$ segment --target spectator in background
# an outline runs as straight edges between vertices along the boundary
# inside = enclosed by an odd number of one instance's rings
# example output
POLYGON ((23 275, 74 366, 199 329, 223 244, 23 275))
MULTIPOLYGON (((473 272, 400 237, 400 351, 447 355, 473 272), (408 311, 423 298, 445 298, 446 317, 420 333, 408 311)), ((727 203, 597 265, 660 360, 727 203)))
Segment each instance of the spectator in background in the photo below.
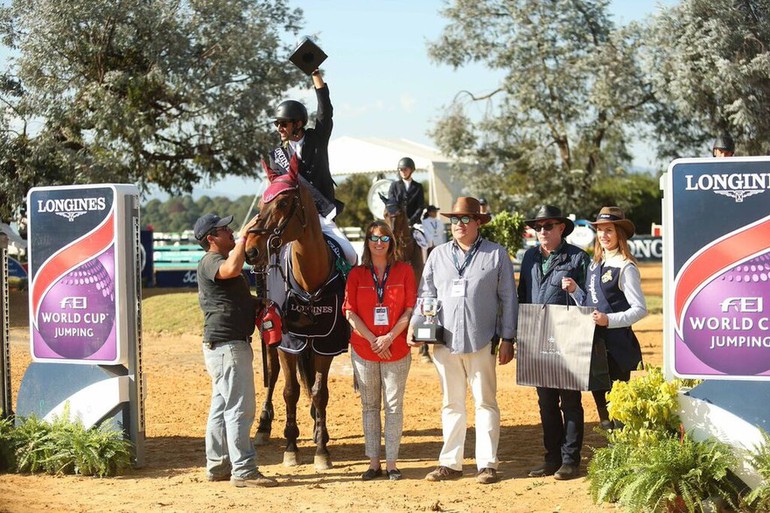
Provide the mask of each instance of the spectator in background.
POLYGON ((439 209, 432 205, 428 205, 423 216, 422 222, 423 230, 426 239, 428 243, 427 254, 429 255, 434 248, 446 242, 446 230, 443 222, 438 219, 437 214, 439 209))
POLYGON ((388 203, 393 204, 397 204, 406 203, 406 211, 410 226, 420 223, 421 216, 425 206, 424 192, 422 184, 412 179, 412 175, 415 169, 415 163, 410 157, 405 157, 400 159, 397 166, 400 176, 400 180, 393 181, 390 186, 388 194, 388 203))
POLYGON ((481 213, 485 214, 489 214, 491 217, 492 213, 491 210, 488 204, 486 199, 482 197, 483 198, 479 198, 479 202, 481 210, 481 213))
POLYGON ((729 157, 734 156, 735 150, 735 144, 732 138, 728 133, 725 132, 714 140, 712 148, 712 157, 729 157))

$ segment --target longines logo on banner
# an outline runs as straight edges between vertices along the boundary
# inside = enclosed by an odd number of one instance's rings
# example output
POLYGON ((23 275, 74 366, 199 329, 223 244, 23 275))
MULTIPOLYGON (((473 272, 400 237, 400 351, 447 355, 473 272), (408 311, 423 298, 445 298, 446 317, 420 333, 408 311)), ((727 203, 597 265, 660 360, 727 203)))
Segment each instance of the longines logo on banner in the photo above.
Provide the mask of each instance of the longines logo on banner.
POLYGON ((733 198, 736 203, 741 203, 747 197, 765 192, 770 186, 770 173, 732 173, 728 174, 711 175, 705 174, 697 177, 697 179, 692 175, 685 175, 687 185, 686 191, 710 190, 715 193, 733 198))
POLYGON ((89 211, 97 211, 105 210, 106 206, 106 198, 102 197, 96 198, 70 198, 60 199, 38 200, 38 213, 52 213, 67 218, 71 223, 76 218, 87 213, 89 211))

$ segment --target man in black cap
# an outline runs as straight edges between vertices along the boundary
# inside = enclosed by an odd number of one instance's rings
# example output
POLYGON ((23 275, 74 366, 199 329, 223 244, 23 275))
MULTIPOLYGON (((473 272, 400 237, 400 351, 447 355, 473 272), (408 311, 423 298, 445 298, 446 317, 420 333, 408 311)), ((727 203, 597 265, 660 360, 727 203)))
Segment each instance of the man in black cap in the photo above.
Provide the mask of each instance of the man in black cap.
POLYGON ((712 146, 712 157, 732 157, 735 152, 735 144, 731 136, 725 132, 716 138, 712 146))
POLYGON ((399 160, 397 167, 401 178, 391 183, 388 194, 388 204, 397 204, 406 203, 406 211, 410 226, 420 223, 422 213, 425 207, 424 191, 421 183, 412 179, 412 175, 415 169, 415 164, 413 160, 407 156, 399 160))
MULTIPOLYGON (((571 277, 583 290, 590 260, 589 255, 581 249, 566 242, 565 238, 574 230, 574 222, 563 215, 559 208, 547 205, 541 207, 533 219, 525 220, 526 224, 536 232, 539 244, 527 250, 523 256, 517 290, 519 304, 529 303, 540 304, 575 304, 574 300, 562 288, 562 279, 571 277)), ((584 429, 584 415, 580 391, 537 387, 538 401, 540 412, 545 450, 545 462, 529 471, 529 477, 542 477, 553 474, 556 480, 572 479, 578 476, 584 429)))
POLYGON ((194 226, 194 236, 206 252, 199 262, 197 272, 199 303, 204 315, 203 350, 206 367, 212 381, 212 396, 205 438, 208 482, 229 480, 235 487, 272 487, 278 484, 276 480, 262 475, 256 466, 256 452, 250 436, 256 410, 251 337, 255 327, 257 301, 250 293, 248 282, 242 272, 245 259, 245 236, 256 220, 256 216, 241 230, 236 240, 229 225, 233 216, 221 217, 211 213, 198 218, 194 226))

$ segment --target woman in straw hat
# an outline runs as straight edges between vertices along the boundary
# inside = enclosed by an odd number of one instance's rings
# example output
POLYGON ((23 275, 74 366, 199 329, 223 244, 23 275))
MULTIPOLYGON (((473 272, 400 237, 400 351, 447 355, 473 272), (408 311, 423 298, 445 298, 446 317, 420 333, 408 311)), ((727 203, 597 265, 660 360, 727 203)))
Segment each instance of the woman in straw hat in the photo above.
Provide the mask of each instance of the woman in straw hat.
MULTIPOLYGON (((597 326, 596 336, 604 339, 607 348, 610 377, 612 381, 629 381, 631 371, 637 369, 642 360, 640 345, 630 326, 647 315, 646 303, 641 288, 641 277, 636 261, 629 249, 628 240, 635 234, 635 226, 630 220, 626 219, 622 210, 614 205, 601 208, 595 223, 591 223, 597 230, 593 260, 586 279, 586 291, 581 290, 571 278, 563 280, 563 288, 572 294, 581 305, 594 307, 593 318, 597 326)), ((608 414, 606 395, 607 390, 595 390, 593 392, 602 428, 608 429, 613 427, 608 414)))

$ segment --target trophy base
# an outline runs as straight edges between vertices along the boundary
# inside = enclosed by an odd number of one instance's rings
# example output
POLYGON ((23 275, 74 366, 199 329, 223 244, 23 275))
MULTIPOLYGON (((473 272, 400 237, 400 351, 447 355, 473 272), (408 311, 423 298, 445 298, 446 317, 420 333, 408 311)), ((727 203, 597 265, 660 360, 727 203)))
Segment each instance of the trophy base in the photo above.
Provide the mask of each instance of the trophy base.
POLYGON ((431 344, 444 344, 443 335, 443 327, 436 324, 417 324, 414 329, 413 336, 415 341, 431 344))

